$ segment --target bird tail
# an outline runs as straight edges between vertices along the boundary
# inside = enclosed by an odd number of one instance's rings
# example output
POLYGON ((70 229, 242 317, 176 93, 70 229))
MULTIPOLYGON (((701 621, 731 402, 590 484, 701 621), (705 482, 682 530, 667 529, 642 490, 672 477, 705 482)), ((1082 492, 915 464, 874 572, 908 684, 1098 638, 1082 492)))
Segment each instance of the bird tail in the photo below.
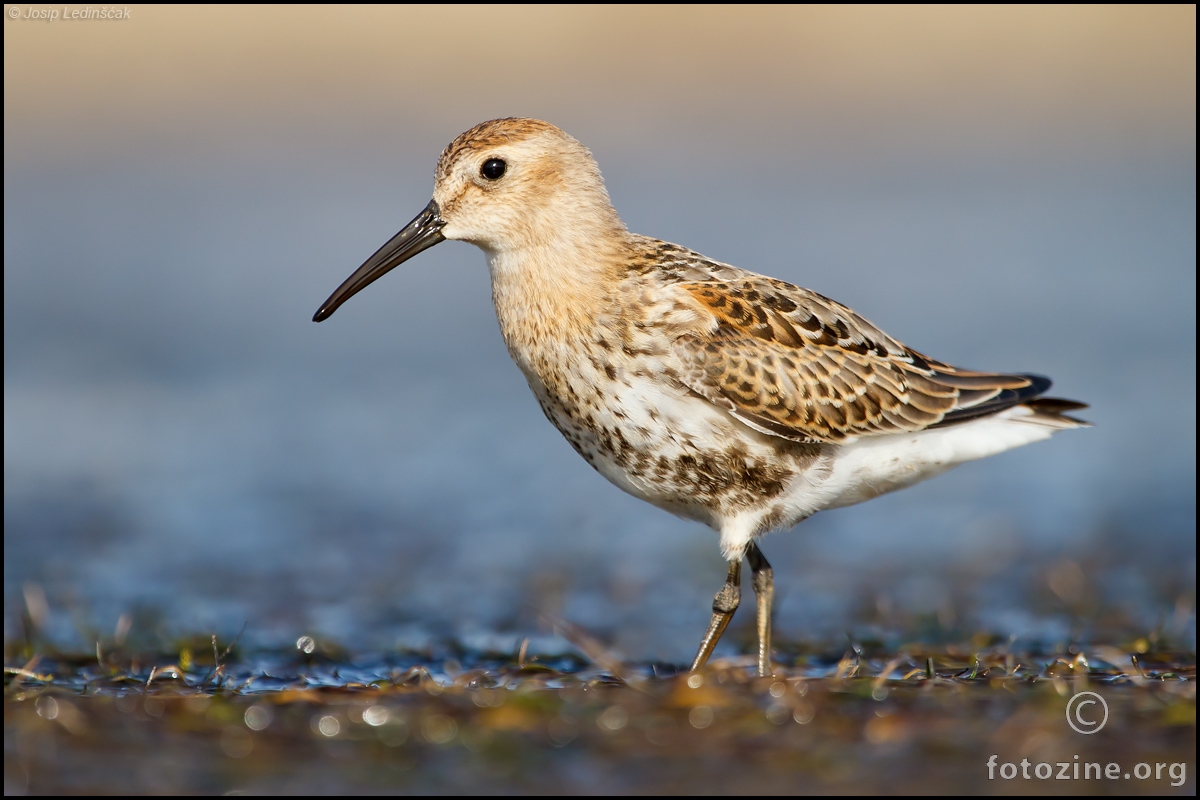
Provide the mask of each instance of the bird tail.
POLYGON ((1058 398, 1036 398, 1020 404, 1019 408, 1028 409, 1029 413, 1020 417, 1021 421, 1062 429, 1084 427, 1091 427, 1092 423, 1070 415, 1066 412, 1076 411, 1087 408, 1087 404, 1075 401, 1058 398))

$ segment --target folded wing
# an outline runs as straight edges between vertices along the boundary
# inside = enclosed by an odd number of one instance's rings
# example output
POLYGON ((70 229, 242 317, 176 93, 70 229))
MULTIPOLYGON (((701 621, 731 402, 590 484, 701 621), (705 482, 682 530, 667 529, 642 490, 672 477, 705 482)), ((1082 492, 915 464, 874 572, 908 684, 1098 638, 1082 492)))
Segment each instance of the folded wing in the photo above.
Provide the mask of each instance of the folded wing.
MULTIPOLYGON (((820 295, 777 280, 756 276, 742 279, 682 282, 675 285, 681 301, 711 317, 712 324, 707 332, 680 336, 673 348, 683 365, 682 380, 689 389, 725 409, 751 427, 769 434, 800 441, 845 442, 859 437, 919 430, 966 421, 1034 400, 1051 387, 1050 379, 1034 375, 985 373, 959 369, 929 358, 902 345, 847 308, 820 295)), ((1085 406, 1069 401, 1041 401, 1056 403, 1053 413, 1085 406)))

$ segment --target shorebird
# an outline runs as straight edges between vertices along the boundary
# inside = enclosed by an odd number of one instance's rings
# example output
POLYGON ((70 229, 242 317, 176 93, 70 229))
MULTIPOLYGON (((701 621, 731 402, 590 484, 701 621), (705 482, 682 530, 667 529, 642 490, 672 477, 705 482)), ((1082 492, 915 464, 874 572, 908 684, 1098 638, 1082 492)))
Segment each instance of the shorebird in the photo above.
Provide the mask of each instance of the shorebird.
POLYGON ((587 462, 618 488, 673 513, 715 529, 729 569, 691 669, 702 669, 740 602, 741 562, 748 560, 757 602, 758 672, 769 675, 773 571, 756 542, 768 532, 791 527, 820 510, 847 506, 917 483, 962 463, 1047 438, 1056 431, 1088 425, 1065 414, 1086 405, 1042 396, 1052 382, 1038 375, 986 373, 955 368, 903 345, 848 308, 818 293, 715 261, 682 246, 629 232, 613 207, 595 159, 579 141, 547 122, 510 117, 482 123, 460 135, 443 151, 437 164, 432 201, 337 288, 312 318, 321 322, 358 291, 420 252, 447 239, 471 242, 484 251, 490 272, 494 305, 506 346, 548 418, 587 462))

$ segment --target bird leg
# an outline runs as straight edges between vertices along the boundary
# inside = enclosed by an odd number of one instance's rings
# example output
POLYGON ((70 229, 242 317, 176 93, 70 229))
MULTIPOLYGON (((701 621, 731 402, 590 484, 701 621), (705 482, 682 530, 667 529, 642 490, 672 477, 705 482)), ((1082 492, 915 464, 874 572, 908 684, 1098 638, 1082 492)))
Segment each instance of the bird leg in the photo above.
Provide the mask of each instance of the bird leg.
POLYGON ((715 595, 713 603, 713 615, 710 623, 690 670, 695 671, 703 667, 711 655, 712 651, 739 605, 741 592, 740 588, 741 558, 730 562, 726 580, 720 591, 715 595))
POLYGON ((751 540, 747 549, 747 556, 752 572, 752 583, 756 596, 756 615, 759 646, 758 659, 758 671, 761 678, 772 674, 770 657, 771 645, 771 611, 773 599, 773 570, 755 543, 751 540))

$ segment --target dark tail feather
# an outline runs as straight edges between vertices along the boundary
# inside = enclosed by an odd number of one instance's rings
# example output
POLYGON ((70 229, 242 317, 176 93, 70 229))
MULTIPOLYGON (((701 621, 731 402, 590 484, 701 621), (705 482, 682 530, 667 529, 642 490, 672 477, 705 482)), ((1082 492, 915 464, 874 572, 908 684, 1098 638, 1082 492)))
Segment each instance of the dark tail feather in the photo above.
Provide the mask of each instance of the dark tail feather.
MULTIPOLYGON (((1001 390, 988 400, 977 404, 958 408, 949 412, 935 427, 958 424, 994 414, 1017 405, 1025 404, 1030 405, 1053 385, 1051 380, 1043 376, 1028 374, 995 377, 1022 379, 1027 384, 1016 388, 1006 388, 1001 390)), ((941 381, 942 375, 936 375, 931 379, 941 381)), ((1072 401, 1047 401, 1067 403, 1072 401)))
POLYGON ((1083 426, 1091 426, 1091 423, 1069 415, 1063 412, 1079 410, 1087 408, 1087 404, 1075 401, 1058 398, 1036 398, 1023 404, 1035 411, 1040 416, 1067 421, 1083 426))

